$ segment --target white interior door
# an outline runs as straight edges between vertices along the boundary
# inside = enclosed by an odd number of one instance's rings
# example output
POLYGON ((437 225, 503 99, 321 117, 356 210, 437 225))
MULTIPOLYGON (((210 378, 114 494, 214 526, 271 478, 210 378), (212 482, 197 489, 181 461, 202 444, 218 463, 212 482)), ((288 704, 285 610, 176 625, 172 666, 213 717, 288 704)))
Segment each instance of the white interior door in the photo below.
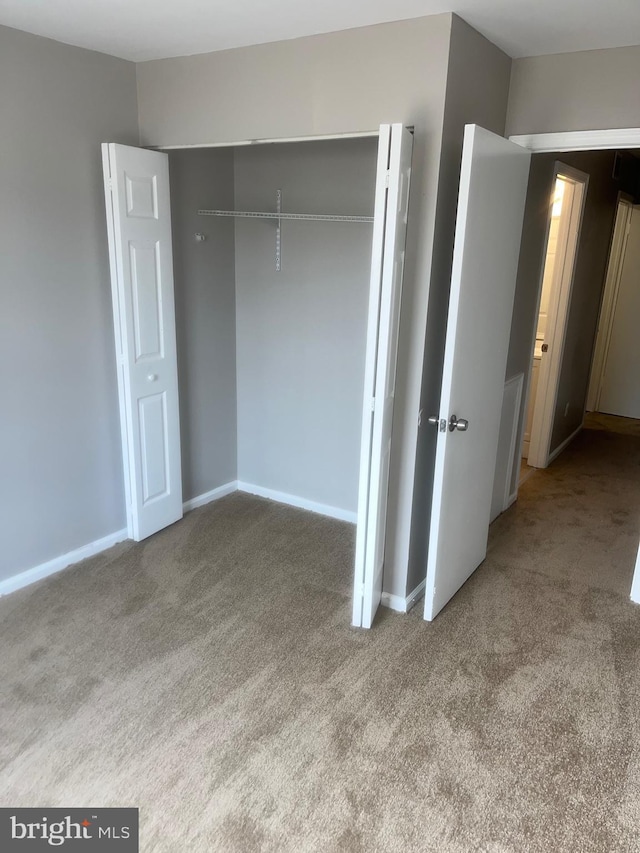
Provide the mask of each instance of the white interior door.
POLYGON ((400 124, 380 126, 374 215, 364 394, 353 607, 353 625, 367 628, 371 626, 382 592, 388 487, 401 295, 403 277, 413 135, 400 124))
POLYGON ((130 537, 140 541, 182 517, 182 494, 174 299, 168 161, 167 154, 106 142, 102 147, 110 257, 125 483, 130 537))
POLYGON ((432 620, 484 559, 486 551, 510 330, 531 152, 478 126, 470 125, 465 128, 440 410, 434 419, 438 433, 425 597, 425 618, 432 620))
POLYGON ((557 454, 558 448, 552 448, 551 443, 558 402, 558 392, 564 355, 564 344, 569 315, 589 175, 561 163, 556 163, 554 184, 562 183, 563 187, 561 212, 558 225, 557 238, 550 279, 548 283, 548 312, 543 343, 541 349, 537 383, 530 437, 528 464, 534 467, 545 468, 557 454))
POLYGON ((631 225, 631 219, 634 209, 632 201, 626 198, 619 198, 616 214, 612 242, 608 263, 603 297, 598 324, 587 402, 587 411, 598 411, 604 371, 611 339, 611 335, 624 259, 631 225))
POLYGON ((608 346, 602 377, 602 383, 598 403, 598 411, 631 418, 640 418, 640 348, 638 344, 638 320, 640 313, 640 206, 633 206, 630 218, 628 235, 614 307, 608 346))

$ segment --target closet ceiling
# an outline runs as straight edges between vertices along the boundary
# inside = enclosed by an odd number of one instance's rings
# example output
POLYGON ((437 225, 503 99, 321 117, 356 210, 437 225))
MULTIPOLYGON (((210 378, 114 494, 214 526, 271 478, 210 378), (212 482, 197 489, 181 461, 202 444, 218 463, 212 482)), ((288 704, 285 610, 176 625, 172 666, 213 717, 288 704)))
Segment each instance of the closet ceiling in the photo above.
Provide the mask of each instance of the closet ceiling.
POLYGON ((636 0, 488 0, 380 0, 325 0, 313 3, 296 0, 165 0, 0 0, 0 23, 40 35, 136 61, 207 52, 328 32, 390 21, 454 11, 512 57, 517 57, 640 44, 640 3, 636 0))

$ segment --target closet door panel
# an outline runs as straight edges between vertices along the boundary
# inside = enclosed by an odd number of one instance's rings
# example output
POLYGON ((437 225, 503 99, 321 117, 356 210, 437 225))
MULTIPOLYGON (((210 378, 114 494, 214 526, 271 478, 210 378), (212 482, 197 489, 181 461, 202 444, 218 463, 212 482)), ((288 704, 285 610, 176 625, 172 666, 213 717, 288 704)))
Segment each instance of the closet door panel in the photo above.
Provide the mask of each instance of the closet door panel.
POLYGON ((400 124, 381 125, 375 202, 365 380, 354 592, 352 621, 355 626, 370 628, 381 598, 383 578, 388 490, 401 296, 403 275, 413 139, 412 134, 400 124))
POLYGON ((115 144, 103 144, 103 155, 115 330, 129 535, 136 540, 144 539, 182 517, 182 498, 177 366, 168 166, 167 154, 115 144))

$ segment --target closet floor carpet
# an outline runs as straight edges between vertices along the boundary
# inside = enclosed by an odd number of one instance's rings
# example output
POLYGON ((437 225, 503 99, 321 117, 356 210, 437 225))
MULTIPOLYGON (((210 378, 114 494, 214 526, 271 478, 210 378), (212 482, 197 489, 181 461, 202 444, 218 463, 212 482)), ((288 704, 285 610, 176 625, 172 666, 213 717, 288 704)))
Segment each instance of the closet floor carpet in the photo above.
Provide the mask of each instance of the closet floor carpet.
POLYGON ((460 851, 603 851, 632 851, 640 848, 640 609, 627 600, 640 531, 640 438, 587 429, 547 471, 534 473, 522 487, 519 502, 493 524, 487 560, 433 624, 422 621, 420 604, 407 617, 382 610, 371 632, 350 629, 350 590, 354 532, 351 526, 238 493, 189 514, 184 520, 141 544, 127 543, 1 601, 0 802, 2 806, 139 806, 142 851, 460 851))

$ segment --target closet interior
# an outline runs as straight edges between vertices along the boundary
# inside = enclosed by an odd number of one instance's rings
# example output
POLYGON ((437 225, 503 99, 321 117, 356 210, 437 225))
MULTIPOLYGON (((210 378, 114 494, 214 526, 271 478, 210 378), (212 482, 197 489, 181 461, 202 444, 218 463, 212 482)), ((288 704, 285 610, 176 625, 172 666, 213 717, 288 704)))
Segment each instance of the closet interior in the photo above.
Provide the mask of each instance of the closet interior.
POLYGON ((181 433, 183 500, 188 501, 237 480, 240 489, 356 522, 377 149, 378 137, 169 151, 169 163, 181 433))

